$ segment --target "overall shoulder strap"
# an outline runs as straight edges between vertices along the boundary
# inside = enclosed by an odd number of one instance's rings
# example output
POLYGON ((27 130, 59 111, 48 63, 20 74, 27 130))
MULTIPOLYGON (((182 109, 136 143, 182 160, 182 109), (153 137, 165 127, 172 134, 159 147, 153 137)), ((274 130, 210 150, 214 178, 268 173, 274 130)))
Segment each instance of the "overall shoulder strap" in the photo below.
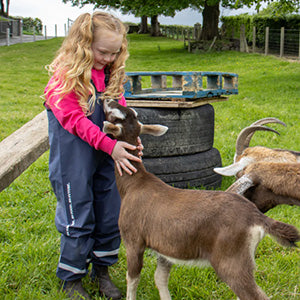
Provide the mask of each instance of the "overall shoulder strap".
POLYGON ((104 70, 105 76, 105 87, 107 87, 109 82, 110 76, 110 71, 109 67, 106 66, 104 70))

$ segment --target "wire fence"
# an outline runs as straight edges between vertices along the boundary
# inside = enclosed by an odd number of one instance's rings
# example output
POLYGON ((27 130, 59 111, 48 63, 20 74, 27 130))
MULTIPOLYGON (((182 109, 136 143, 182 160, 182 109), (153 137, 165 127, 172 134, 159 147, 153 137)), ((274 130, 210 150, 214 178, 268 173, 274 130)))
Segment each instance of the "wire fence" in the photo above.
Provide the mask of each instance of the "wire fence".
POLYGON ((297 56, 299 55, 299 37, 300 33, 299 30, 287 29, 270 29, 269 32, 269 52, 272 53, 278 54, 282 56, 286 55, 297 56))
MULTIPOLYGON (((265 53, 265 55, 279 55, 280 57, 287 56, 291 56, 294 58, 300 59, 300 29, 287 29, 283 27, 279 29, 275 29, 267 27, 263 30, 258 31, 254 26, 252 37, 245 37, 245 28, 242 26, 240 30, 240 36, 239 41, 240 47, 240 51, 265 53)), ((197 23, 193 26, 181 26, 173 25, 169 26, 163 25, 160 28, 162 35, 171 38, 184 41, 184 46, 188 41, 188 49, 190 49, 189 45, 193 42, 199 42, 201 34, 201 25, 197 23)), ((21 20, 6 20, 4 21, 0 21, 0 38, 5 39, 6 37, 6 45, 10 45, 12 39, 20 38, 21 43, 23 39, 23 25, 21 20)), ((65 37, 68 33, 74 21, 68 18, 67 23, 64 25, 65 37)), ((47 27, 44 25, 43 36, 47 40, 47 27)), ((33 42, 36 38, 35 35, 35 31, 33 28, 33 42)), ((57 25, 55 25, 55 38, 57 35, 57 25)), ((237 32, 233 33, 236 37, 237 32)))
POLYGON ((21 20, 15 20, 8 19, 0 21, 0 36, 1 38, 5 38, 6 37, 7 29, 9 29, 10 33, 10 35, 16 35, 16 36, 20 35, 21 20))
MULTIPOLYGON (((24 27, 23 23, 21 19, 17 20, 8 19, 0 21, 0 46, 9 46, 13 44, 27 42, 33 42, 37 40, 45 39, 49 38, 47 31, 47 26, 43 26, 41 31, 34 27, 26 28, 26 35, 23 34, 24 27)), ((68 18, 66 24, 64 24, 64 35, 67 35, 74 21, 68 18)), ((57 30, 57 26, 55 23, 54 34, 52 37, 58 37, 57 30)))
MULTIPOLYGON (((252 36, 246 36, 245 31, 245 27, 242 26, 239 32, 232 30, 229 38, 234 39, 239 45, 240 52, 264 53, 266 55, 277 55, 281 57, 292 57, 300 60, 300 29, 287 29, 283 27, 279 29, 275 29, 267 27, 263 30, 257 30, 254 26, 252 36)), ((198 23, 193 27, 187 27, 172 25, 174 26, 161 26, 161 32, 164 36, 175 39, 184 41, 184 44, 200 43, 199 38, 201 35, 201 28, 198 23)), ((221 39, 229 37, 225 35, 221 37, 221 39)), ((232 49, 236 49, 236 47, 232 47, 232 49)), ((213 45, 214 41, 210 44, 213 45)), ((192 47, 188 47, 189 50, 192 47)))

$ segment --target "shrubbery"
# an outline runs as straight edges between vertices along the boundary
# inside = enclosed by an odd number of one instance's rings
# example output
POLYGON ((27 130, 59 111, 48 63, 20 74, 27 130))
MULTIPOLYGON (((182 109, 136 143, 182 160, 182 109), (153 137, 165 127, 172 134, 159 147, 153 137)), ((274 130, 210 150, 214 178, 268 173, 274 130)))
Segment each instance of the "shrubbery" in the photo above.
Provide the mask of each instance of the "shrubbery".
POLYGON ((253 27, 256 26, 256 35, 259 40, 262 39, 259 37, 264 37, 265 29, 267 26, 271 29, 280 29, 281 27, 285 27, 285 29, 290 29, 299 30, 300 26, 300 15, 284 15, 278 16, 259 14, 251 16, 252 15, 244 14, 243 15, 222 17, 221 20, 223 24, 222 27, 222 36, 228 38, 239 38, 240 34, 240 29, 242 25, 245 25, 245 31, 246 37, 248 41, 252 41, 253 27))
POLYGON ((42 21, 38 18, 34 18, 34 19, 30 17, 25 17, 27 18, 22 18, 23 24, 23 31, 26 32, 30 32, 32 33, 34 29, 36 31, 33 33, 40 34, 42 33, 43 26, 42 21))

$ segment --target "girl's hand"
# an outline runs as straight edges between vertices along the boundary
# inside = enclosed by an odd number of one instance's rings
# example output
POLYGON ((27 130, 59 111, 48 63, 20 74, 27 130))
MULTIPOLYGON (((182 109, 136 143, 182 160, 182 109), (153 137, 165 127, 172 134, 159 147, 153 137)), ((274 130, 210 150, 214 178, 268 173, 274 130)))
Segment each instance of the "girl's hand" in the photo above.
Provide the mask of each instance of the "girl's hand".
POLYGON ((139 149, 139 157, 141 152, 142 155, 142 151, 143 147, 141 143, 137 146, 132 145, 128 143, 122 141, 118 141, 115 146, 111 155, 113 159, 114 160, 119 174, 122 176, 122 169, 127 173, 130 175, 137 172, 137 169, 131 164, 129 160, 135 161, 137 162, 141 162, 141 159, 127 152, 126 149, 133 150, 139 149))

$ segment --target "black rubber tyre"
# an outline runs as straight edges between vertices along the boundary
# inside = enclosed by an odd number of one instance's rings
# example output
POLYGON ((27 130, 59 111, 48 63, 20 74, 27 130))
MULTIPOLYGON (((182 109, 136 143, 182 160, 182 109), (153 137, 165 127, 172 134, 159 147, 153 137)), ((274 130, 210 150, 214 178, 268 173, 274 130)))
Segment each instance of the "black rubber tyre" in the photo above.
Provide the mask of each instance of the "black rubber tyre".
POLYGON ((137 111, 139 120, 145 124, 159 124, 167 126, 169 128, 166 134, 160 137, 155 137, 147 135, 142 135, 141 137, 144 148, 144 157, 176 156, 197 153, 206 151, 212 148, 214 137, 214 108, 209 104, 193 108, 133 108, 137 111))
POLYGON ((147 171, 155 174, 166 183, 180 188, 197 187, 215 188, 221 186, 222 176, 214 172, 212 168, 222 166, 221 157, 219 151, 214 148, 207 151, 188 155, 155 158, 143 157, 143 161, 147 171))

